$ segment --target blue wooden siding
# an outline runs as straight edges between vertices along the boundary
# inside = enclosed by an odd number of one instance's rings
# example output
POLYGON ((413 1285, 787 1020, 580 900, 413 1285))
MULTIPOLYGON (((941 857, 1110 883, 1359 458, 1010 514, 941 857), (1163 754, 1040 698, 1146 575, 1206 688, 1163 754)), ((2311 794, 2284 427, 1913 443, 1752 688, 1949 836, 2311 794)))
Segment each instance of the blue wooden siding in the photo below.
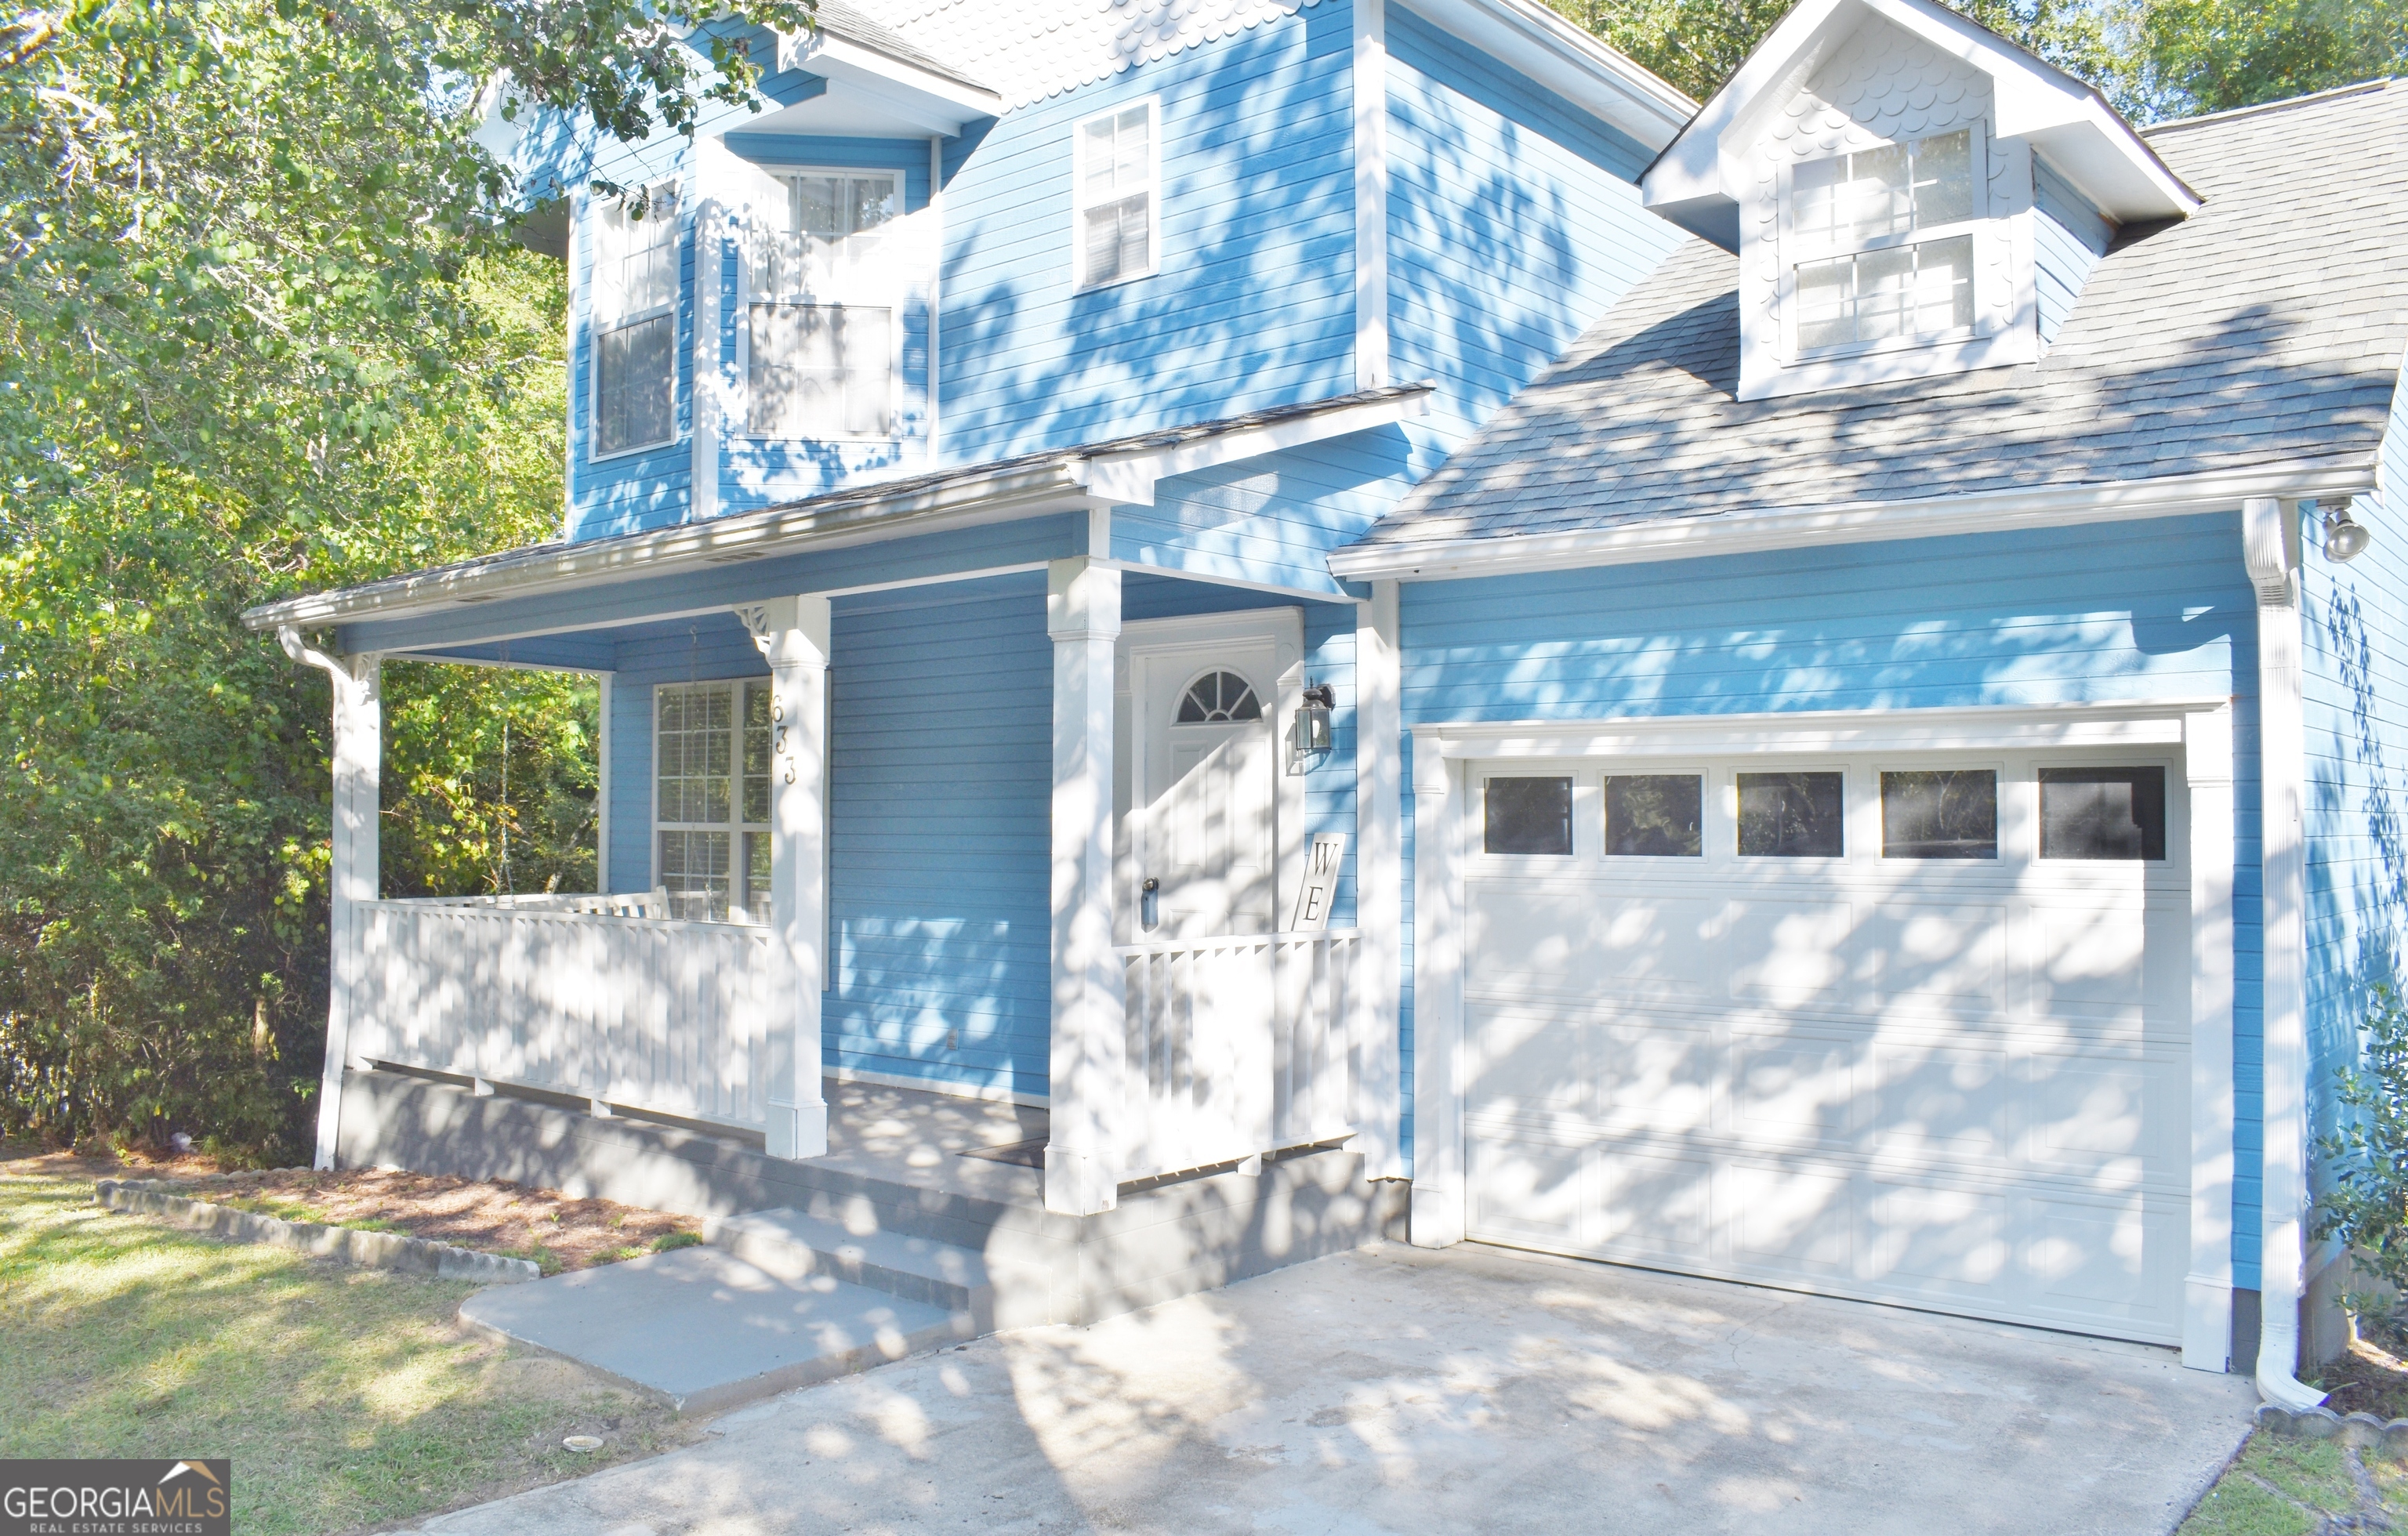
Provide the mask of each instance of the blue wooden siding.
POLYGON ((2105 252, 2114 234, 2113 226, 2040 156, 2033 156, 2035 185, 2034 237, 2036 294, 2042 343, 2051 342, 2072 309, 2089 274, 2105 252))
POLYGON ((962 463, 1336 394, 1354 388, 1350 21, 1345 0, 1323 0, 1307 9, 1009 113, 948 173, 941 332, 943 461, 962 463), (1156 276, 1074 293, 1071 135, 1080 120, 1151 96, 1161 99, 1162 249, 1156 276))
MULTIPOLYGON (((911 283, 895 316, 902 330, 896 437, 888 441, 827 443, 752 437, 746 433, 740 408, 724 424, 719 459, 721 515, 750 510, 836 488, 854 475, 916 473, 924 467, 928 408, 928 307, 925 282, 911 283)), ((899 174, 906 214, 923 211, 929 202, 930 149, 926 138, 880 139, 730 132, 724 140, 732 153, 762 164, 892 171, 899 174)), ((719 356, 732 369, 738 359, 738 249, 733 238, 720 251, 719 356)))
POLYGON ((1346 590, 1330 575, 1326 559, 1331 549, 1352 542, 1394 505, 1406 488, 1411 445, 1402 427, 1390 425, 1158 482, 1154 506, 1116 508, 1112 520, 1112 554, 1117 559, 1228 580, 1256 582, 1346 597, 1346 590))
MULTIPOLYGON (((2238 513, 2053 531, 1851 546, 1405 587, 1401 602, 1405 724, 1835 709, 1876 710, 2235 695, 2241 770, 2236 913, 2238 1114, 2235 1230, 2236 1284, 2257 1286, 2260 1017, 2256 747, 2254 597, 2242 574, 2238 513)), ((1409 992, 1404 1025, 1410 1067, 1412 1003, 1409 992)))
POLYGON ((2355 1061, 2372 988, 2397 981, 2403 926, 2408 926, 2408 804, 2402 801, 2401 775, 2408 770, 2408 389, 2397 393, 2383 449, 2383 493, 2357 498, 2351 515, 2374 533, 2369 548, 2351 563, 2336 565, 2322 555, 2320 519, 2311 516, 2303 532, 2302 612, 2305 703, 2308 994, 2312 1123, 2318 1134, 2329 1132, 2336 1117, 2335 1073, 2355 1061))
POLYGON ((1391 377, 1437 379, 1442 386, 1429 416, 1407 428, 1419 452, 1411 471, 1416 480, 1544 367, 1685 237, 1641 206, 1634 180, 1652 156, 1633 140, 1398 7, 1387 9, 1389 306, 1391 377))

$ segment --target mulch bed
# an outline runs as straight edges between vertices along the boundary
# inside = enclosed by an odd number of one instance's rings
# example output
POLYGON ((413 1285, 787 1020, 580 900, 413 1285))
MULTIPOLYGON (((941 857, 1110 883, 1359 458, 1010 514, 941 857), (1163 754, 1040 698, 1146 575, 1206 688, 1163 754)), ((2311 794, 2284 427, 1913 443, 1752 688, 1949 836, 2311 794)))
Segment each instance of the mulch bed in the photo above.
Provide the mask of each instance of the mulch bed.
POLYGON ((2408 1341, 2378 1334, 2358 1339, 2317 1372, 2315 1384, 2329 1394, 2326 1406, 2342 1415, 2368 1412, 2386 1420, 2408 1416, 2408 1359, 2392 1351, 2408 1352, 2408 1341))
POLYGON ((699 1241, 700 1221, 597 1199, 580 1199, 500 1181, 481 1181, 387 1170, 360 1170, 328 1173, 292 1169, 168 1177, 179 1193, 287 1219, 405 1233, 458 1246, 533 1259, 548 1273, 605 1264, 699 1241))

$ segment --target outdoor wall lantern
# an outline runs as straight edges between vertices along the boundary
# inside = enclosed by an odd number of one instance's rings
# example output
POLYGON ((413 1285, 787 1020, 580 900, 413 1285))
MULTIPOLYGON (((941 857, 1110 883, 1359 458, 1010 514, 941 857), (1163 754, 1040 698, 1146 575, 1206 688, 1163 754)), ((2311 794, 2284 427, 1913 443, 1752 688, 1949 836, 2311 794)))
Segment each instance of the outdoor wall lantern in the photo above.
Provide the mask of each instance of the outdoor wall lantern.
POLYGON ((2346 562, 2364 551, 2371 542, 2371 532, 2350 517, 2348 501, 2343 501, 2338 507, 2326 513, 2324 524, 2324 550, 2329 559, 2337 562, 2346 562))
POLYGON ((1329 752, 1333 746, 1331 720, 1334 700, 1334 688, 1326 683, 1306 687, 1301 695, 1303 702, 1295 718, 1292 740, 1297 753, 1329 752))

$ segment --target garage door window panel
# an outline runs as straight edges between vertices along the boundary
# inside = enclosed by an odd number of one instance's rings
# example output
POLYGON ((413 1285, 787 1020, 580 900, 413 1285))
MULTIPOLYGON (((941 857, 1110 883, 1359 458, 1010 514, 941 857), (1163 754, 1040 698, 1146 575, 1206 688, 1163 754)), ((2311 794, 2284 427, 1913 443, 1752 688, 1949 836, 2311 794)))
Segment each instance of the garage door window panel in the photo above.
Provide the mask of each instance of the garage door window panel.
POLYGON ((1703 777, 1695 774, 1675 775, 1609 775, 1604 777, 1605 851, 1609 856, 1651 858, 1672 857, 1693 858, 1703 857, 1703 777))
POLYGON ((1880 778, 1884 859, 1996 860, 1999 857, 1999 775, 1991 769, 1882 772, 1880 778))
POLYGON ((1570 857, 1573 851, 1572 828, 1572 778, 1551 775, 1525 777, 1491 777, 1485 783, 1483 851, 1498 855, 1570 857))
POLYGON ((1737 853, 1742 857, 1839 859, 1845 856, 1845 815, 1844 775, 1837 772, 1796 772, 1792 773, 1742 773, 1736 775, 1738 807, 1737 853))
POLYGON ((2167 859, 2167 775, 2162 766, 2120 767, 2059 767, 2040 769, 2041 857, 2048 860, 2155 861, 2167 859))

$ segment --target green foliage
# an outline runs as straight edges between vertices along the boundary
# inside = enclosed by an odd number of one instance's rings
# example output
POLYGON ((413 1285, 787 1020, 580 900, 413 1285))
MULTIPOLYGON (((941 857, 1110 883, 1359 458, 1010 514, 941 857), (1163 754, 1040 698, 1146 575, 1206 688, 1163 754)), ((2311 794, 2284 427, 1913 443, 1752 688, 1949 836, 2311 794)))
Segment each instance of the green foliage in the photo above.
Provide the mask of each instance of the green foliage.
POLYGON ((2140 0, 2125 13, 2133 60, 2123 83, 2124 94, 2146 115, 2171 117, 2235 108, 2408 72, 2408 0, 2140 0))
MULTIPOLYGON (((753 66, 713 44, 730 69, 715 75, 670 45, 669 27, 701 13, 678 0, 386 0, 299 6, 289 0, 79 0, 0 24, 0 1133, 154 1138, 181 1129, 227 1152, 288 1160, 305 1147, 323 1031, 327 810, 326 684, 237 622, 251 604, 535 540, 552 531, 561 501, 564 296, 559 270, 509 243, 508 178, 474 142, 476 85, 508 72, 513 102, 581 111, 628 135, 691 124, 702 100, 749 91, 753 66)), ((592 689, 566 678, 398 673, 386 846, 403 889, 461 890, 590 878, 592 689), (510 733, 509 812, 500 800, 503 725, 510 733)), ((805 21, 787 0, 739 0, 727 23, 805 21)))
MULTIPOLYGON (((2408 0, 1944 0, 1960 13, 2102 90, 2127 116, 2143 122, 2246 106, 2408 71, 2408 0)), ((1548 0, 1555 8, 1701 102, 1719 89, 1765 34, 1791 8, 1792 0, 1548 0)))
MULTIPOLYGON (((2361 1270, 2386 1283, 2395 1296, 2408 1296, 2408 1006, 2392 988, 2375 988, 2362 1036, 2359 1062, 2339 1074, 2336 1095, 2342 1112, 2334 1133, 2318 1139, 2317 1150, 2329 1184, 2316 1204, 2315 1233, 2319 1239, 2337 1238, 2354 1254, 2361 1270)), ((2354 1295, 2345 1299, 2352 1311, 2376 1316, 2398 1303, 2374 1297, 2354 1295)))

